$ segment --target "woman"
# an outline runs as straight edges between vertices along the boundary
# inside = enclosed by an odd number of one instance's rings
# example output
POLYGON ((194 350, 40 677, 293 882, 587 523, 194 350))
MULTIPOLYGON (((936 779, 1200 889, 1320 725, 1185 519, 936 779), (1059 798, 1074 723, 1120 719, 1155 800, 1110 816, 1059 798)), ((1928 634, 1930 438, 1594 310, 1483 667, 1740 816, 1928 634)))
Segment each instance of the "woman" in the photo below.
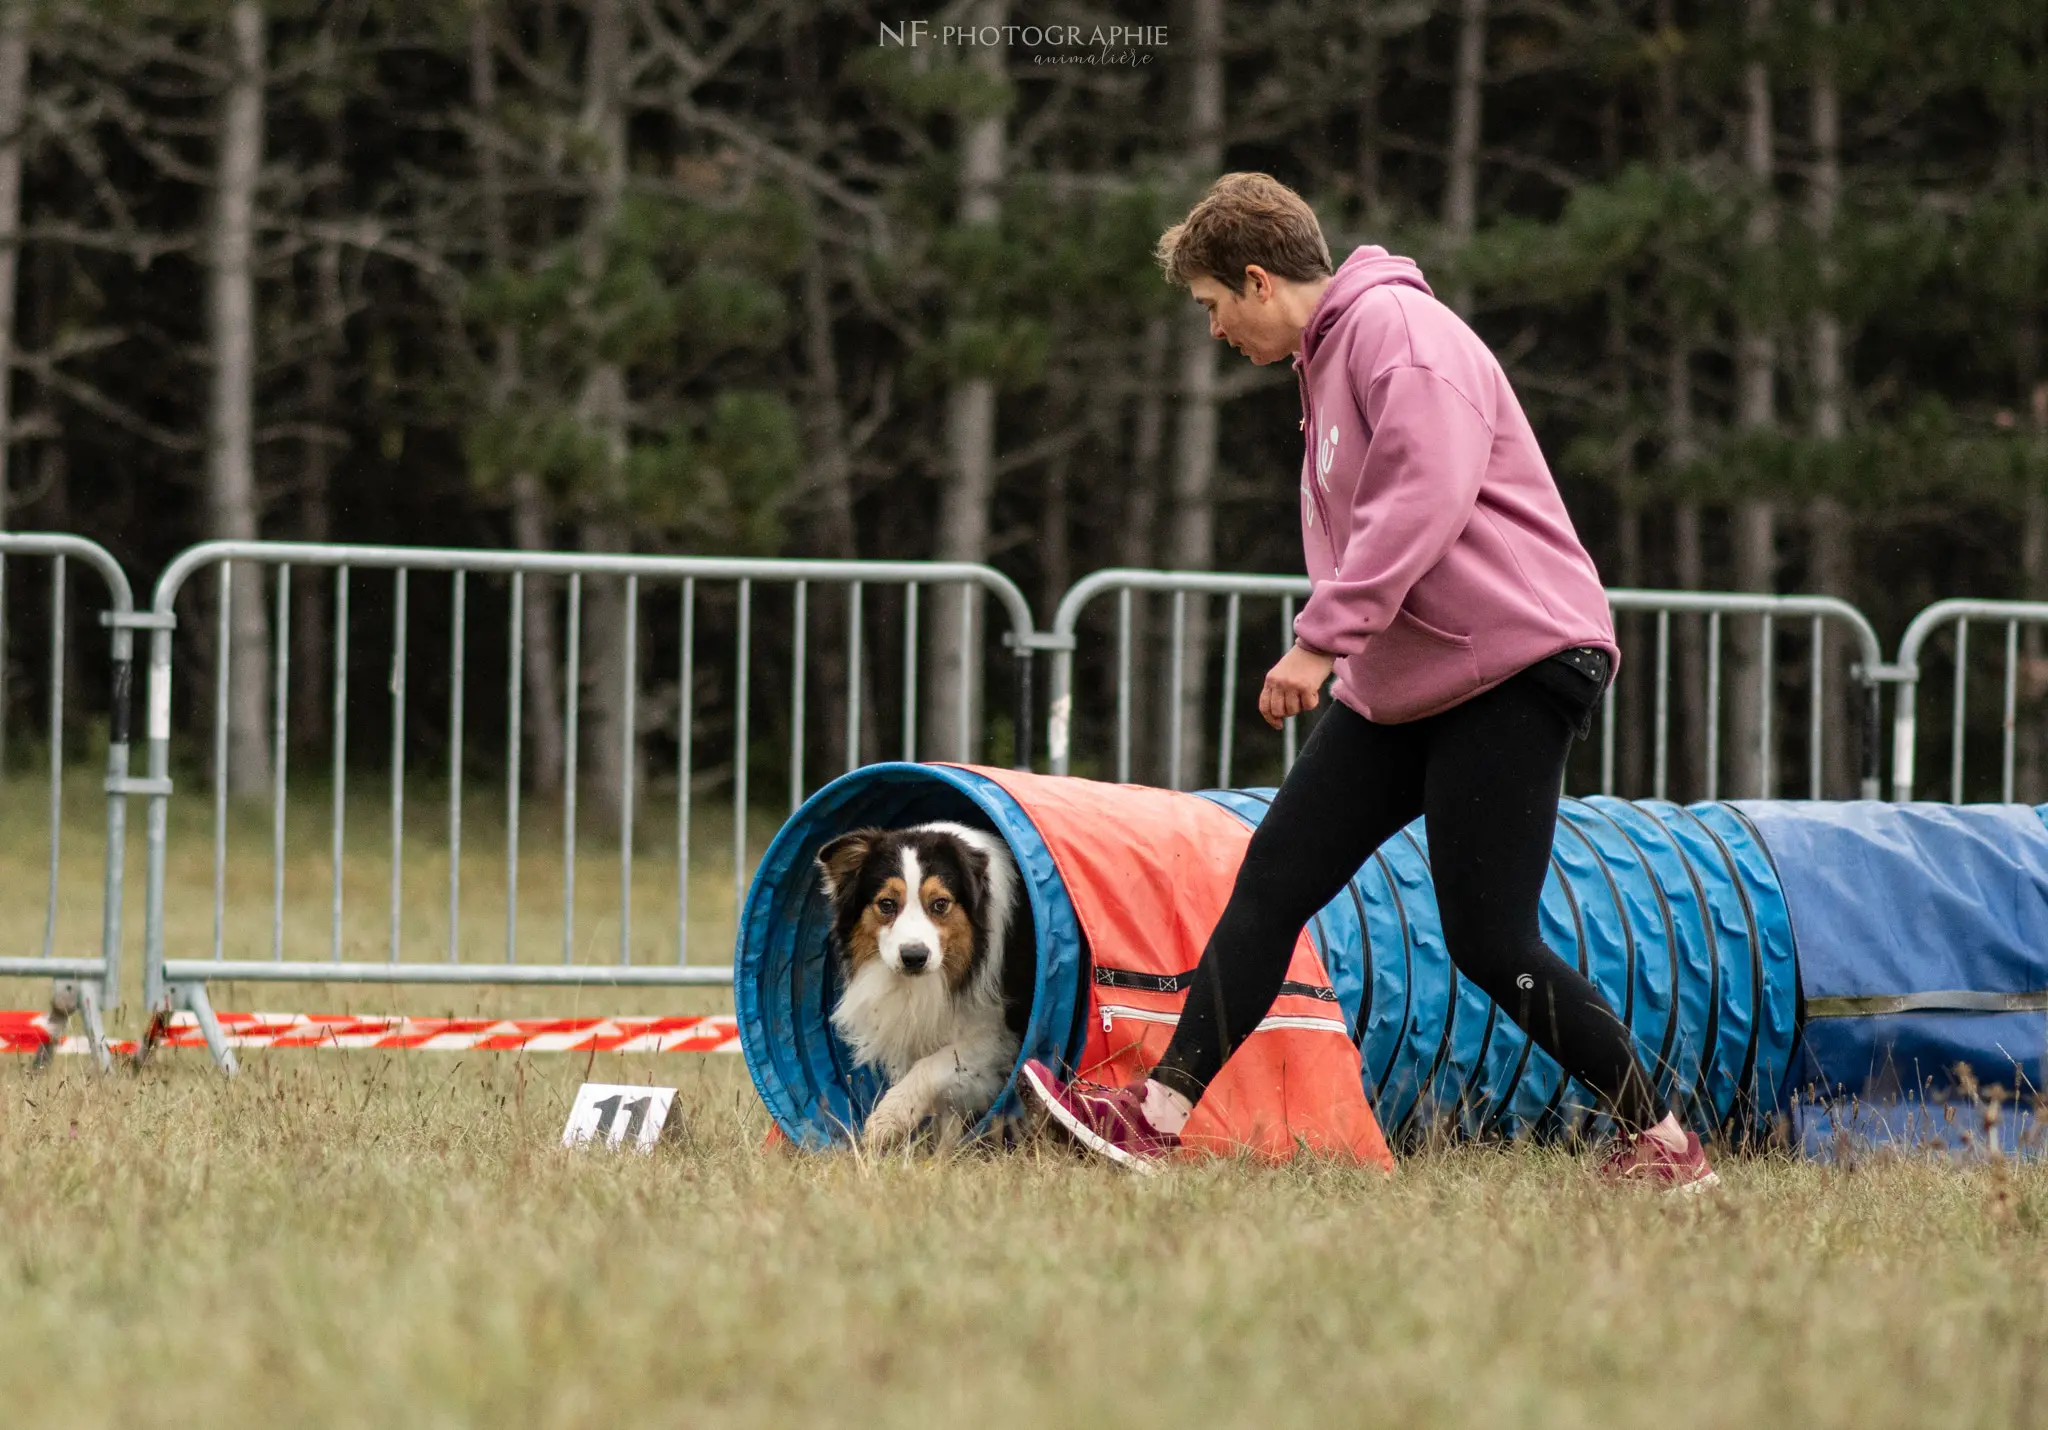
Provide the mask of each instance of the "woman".
POLYGON ((1058 1122, 1090 1149, 1138 1169, 1169 1153, 1205 1088, 1276 998, 1299 931, 1388 837, 1422 814, 1448 953, 1461 972, 1505 1009, 1539 1046, 1601 1097, 1621 1133, 1604 1169, 1613 1178, 1696 1192, 1717 1182, 1699 1142, 1659 1100, 1626 1028, 1596 988, 1542 942, 1537 919, 1566 759, 1573 737, 1583 738, 1619 656, 1603 589, 1499 362, 1458 316, 1434 298, 1416 265, 1372 245, 1356 249, 1335 273, 1316 217, 1297 193, 1263 173, 1228 173, 1157 246, 1162 267, 1208 310, 1211 332, 1261 366, 1291 355, 1301 384, 1305 441, 1299 520, 1313 591, 1295 621, 1296 643, 1266 675, 1259 711, 1272 726, 1315 706, 1333 670, 1335 706, 1319 721, 1250 842, 1229 901, 1204 950, 1171 1045, 1147 1081, 1125 1089, 1064 1082, 1042 1062, 1027 1063, 1025 1079, 1058 1122))

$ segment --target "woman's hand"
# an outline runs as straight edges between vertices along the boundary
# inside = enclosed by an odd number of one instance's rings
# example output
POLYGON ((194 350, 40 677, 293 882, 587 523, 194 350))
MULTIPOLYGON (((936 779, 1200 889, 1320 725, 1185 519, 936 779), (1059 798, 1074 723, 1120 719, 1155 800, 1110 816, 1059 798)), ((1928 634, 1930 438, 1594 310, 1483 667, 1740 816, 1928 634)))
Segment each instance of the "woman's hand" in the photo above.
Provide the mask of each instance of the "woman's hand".
POLYGON ((1272 728, 1280 729, 1286 719, 1315 708, 1319 702, 1321 688, 1334 666, 1334 656, 1312 651, 1296 643, 1267 674, 1259 701, 1260 714, 1272 728))

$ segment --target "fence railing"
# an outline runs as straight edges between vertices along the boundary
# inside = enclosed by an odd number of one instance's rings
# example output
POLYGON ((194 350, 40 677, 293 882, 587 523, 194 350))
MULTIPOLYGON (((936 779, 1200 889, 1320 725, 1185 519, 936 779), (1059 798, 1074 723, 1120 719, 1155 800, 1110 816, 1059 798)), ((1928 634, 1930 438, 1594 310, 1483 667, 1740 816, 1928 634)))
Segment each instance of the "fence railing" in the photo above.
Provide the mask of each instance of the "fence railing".
MULTIPOLYGON (((1801 642, 1809 797, 1820 798, 1829 688, 1828 631, 1837 632, 1855 659, 1848 678, 1856 684, 1859 787, 1866 798, 1880 795, 1878 683, 1884 668, 1875 629, 1853 606, 1831 597, 1622 590, 1607 593, 1614 613, 1655 617, 1649 649, 1630 649, 1623 624, 1625 683, 1618 683, 1603 706, 1599 777, 1603 793, 1617 791, 1618 714, 1643 683, 1634 673, 1648 661, 1651 712, 1649 788, 1633 792, 1664 799, 1671 785, 1675 619, 1701 623, 1702 728, 1693 732, 1703 744, 1704 799, 1721 794, 1728 710, 1734 702, 1747 702, 1753 787, 1742 794, 1776 794, 1780 715, 1788 630, 1801 642), (1731 690, 1724 657, 1731 634, 1749 637, 1757 669, 1771 672, 1769 680, 1747 677, 1747 691, 1731 690)), ((1291 644, 1295 610, 1312 588, 1303 577, 1110 569, 1087 576, 1064 594, 1044 646, 1053 652, 1048 756, 1054 773, 1070 773, 1076 744, 1076 656, 1095 602, 1115 597, 1107 658, 1111 660, 1113 760, 1103 762, 1121 783, 1132 776, 1134 713, 1140 703, 1133 659, 1140 646, 1138 600, 1169 596, 1164 669, 1156 704, 1162 712, 1165 781, 1176 788, 1184 782, 1191 711, 1213 712, 1216 785, 1231 786, 1240 714, 1261 671, 1291 644), (1188 698, 1210 678, 1201 654, 1189 653, 1190 601, 1221 606, 1220 676, 1210 700, 1188 698), (1247 622, 1246 602, 1257 602, 1277 613, 1270 642, 1261 640, 1249 657, 1240 653, 1244 632, 1268 629, 1265 612, 1247 622)), ((1292 766, 1298 721, 1288 720, 1280 734, 1280 768, 1292 766)))
POLYGON ((52 978, 51 1033, 60 1037, 71 1016, 80 1016, 95 1055, 103 1067, 110 1065, 101 1011, 119 1004, 127 798, 147 788, 129 780, 129 733, 134 617, 131 586, 122 568, 102 546, 73 535, 41 533, 0 533, 0 750, 4 750, 10 642, 15 615, 39 604, 46 632, 47 662, 42 681, 46 717, 41 734, 47 766, 47 805, 45 902, 41 922, 13 924, 8 943, 18 936, 37 945, 35 953, 0 952, 0 976, 52 978), (109 638, 107 751, 102 789, 105 797, 104 843, 98 853, 99 922, 84 939, 67 939, 63 921, 68 900, 64 848, 67 703, 74 604, 72 566, 90 570, 105 588, 105 602, 96 613, 109 638), (61 948, 89 941, 94 953, 62 953, 61 948), (38 581, 37 565, 47 566, 47 585, 38 581))
MULTIPOLYGON (((48 772, 44 916, 19 954, 0 945, 0 976, 51 977, 56 1017, 80 1014, 104 1062, 101 1012, 120 998, 126 802, 149 799, 143 986, 150 1012, 195 1011, 222 1066, 234 1065, 207 1001, 208 981, 657 986, 729 982, 729 962, 692 954, 693 902, 743 901, 757 843, 745 817, 767 777, 799 804, 824 770, 882 757, 978 759, 993 670, 1009 671, 1011 752, 1031 750, 1034 653, 1051 652, 1049 766, 1065 774, 1089 740, 1090 768, 1131 780, 1141 717, 1167 782, 1236 782, 1247 759, 1283 771, 1295 756, 1296 721, 1256 753, 1242 745, 1261 662, 1285 649, 1309 581, 1299 577, 1126 570, 1094 572, 1066 592, 1044 633, 1014 583, 988 567, 959 563, 758 560, 213 542, 177 557, 140 613, 118 563, 94 543, 66 535, 0 534, 0 751, 6 750, 9 673, 38 691, 48 772), (66 940, 64 793, 80 566, 104 581, 109 645, 105 814, 96 952, 66 940), (464 839, 500 820, 502 887, 502 923, 466 909, 464 839), (552 853, 560 931, 541 948, 520 898, 539 823, 552 853), (146 778, 129 776, 130 693, 135 631, 149 631, 146 778), (361 878, 360 750, 375 742, 379 871, 361 878), (675 871, 655 957, 636 913, 636 873, 675 871), (578 875, 615 858, 618 893, 594 901, 617 946, 597 951, 578 875), (937 654, 967 673, 934 711, 920 682, 937 654), (655 794, 673 823, 663 854, 650 861, 637 848, 655 794), (933 602, 958 599, 957 651, 933 652, 933 602), (730 803, 729 854, 704 857, 720 799, 730 803), (325 797, 292 799, 293 768, 311 762, 325 797), (540 779, 542 725, 554 729, 556 772, 540 779), (435 835, 418 832, 421 799, 444 805, 435 835), (26 651, 42 644, 48 669, 39 686, 26 651), (303 700, 308 658, 320 676, 319 700, 303 700), (325 716, 313 740, 296 723, 308 708, 325 716), (587 832, 592 799, 605 817, 596 841, 587 832), (196 782, 211 806, 173 796, 196 782)), ((1804 746, 1806 794, 1821 797, 1822 747, 1837 699, 1857 740, 1855 781, 1866 798, 1881 792, 1880 686, 1895 684, 1892 796, 1913 797, 1920 689, 1935 652, 1954 659, 1949 704, 1950 799, 1964 798, 1966 749, 1988 754, 1994 742, 1972 717, 1996 711, 2001 797, 2013 800, 2027 759, 2048 767, 2048 728, 2031 730, 2023 710, 2048 695, 2048 603, 1942 601, 1915 616, 1888 666, 1871 623, 1847 603, 1825 597, 1619 590, 1608 593, 1625 645, 1624 678, 1605 705, 1598 751, 1601 788, 1614 792, 1626 749, 1648 795, 1666 797, 1681 749, 1709 799, 1722 793, 1722 763, 1745 753, 1751 775, 1730 792, 1772 796, 1804 746)))
MULTIPOLYGON (((761 587, 788 592, 787 777, 791 807, 805 797, 813 605, 826 589, 837 593, 847 764, 861 763, 871 660, 866 596, 880 588, 897 596, 902 632, 891 683, 901 688, 901 754, 973 758, 972 693, 962 683, 953 741, 919 744, 920 595, 956 587, 964 609, 986 596, 1017 667, 1017 739, 1030 740, 1032 614, 1017 587, 991 568, 966 564, 651 557, 215 542, 178 556, 156 586, 149 672, 149 825, 145 989, 149 1006, 193 1010, 223 1066, 233 1065, 206 1000, 206 981, 673 986, 730 982, 730 962, 692 959, 690 938, 697 754, 713 736, 699 724, 699 689, 714 673, 725 694, 733 908, 738 909, 753 869, 746 814, 754 798, 757 607, 761 587), (332 721, 324 754, 328 779, 325 959, 288 948, 286 883, 295 843, 288 829, 294 573, 326 573, 332 721), (363 604, 364 573, 381 573, 389 622, 386 739, 388 877, 384 957, 360 957, 361 937, 344 940, 350 737, 368 714, 351 696, 351 670, 363 662, 350 603, 363 604), (522 816, 533 583, 552 583, 542 616, 561 619, 560 955, 536 961, 521 936, 522 816), (192 636, 211 628, 212 934, 210 956, 180 955, 167 938, 174 675, 198 651, 192 636), (674 683, 668 729, 674 745, 673 954, 655 962, 635 957, 635 835, 643 796, 641 711, 648 681, 642 654, 659 645, 674 683), (431 673, 445 701, 446 943, 437 960, 407 956, 407 911, 409 755, 420 721, 413 683, 431 673), (471 713, 485 685, 501 691, 504 780, 504 913, 493 959, 479 958, 462 933, 466 740, 483 735, 471 713), (237 699, 247 727, 251 679, 268 721, 268 957, 229 956, 230 801, 237 699), (588 782, 617 821, 616 957, 592 961, 578 943, 579 797, 588 782), (503 636, 480 661, 476 629, 490 617, 485 582, 497 583, 503 636), (436 646, 423 655, 422 597, 430 575, 440 580, 436 646), (586 781, 578 764, 586 755, 609 767, 617 783, 586 781), (269 670, 236 672, 237 650, 261 652, 269 670), (203 604, 205 574, 213 585, 211 621, 178 614, 203 604), (586 671, 585 648, 608 643, 607 669, 586 671)), ((973 667, 973 622, 961 622, 960 667, 973 667)))
MULTIPOLYGON (((1885 672, 1879 640, 1870 622, 1849 603, 1832 597, 1612 589, 1607 594, 1613 613, 1653 615, 1654 635, 1649 652, 1623 645, 1623 670, 1647 658, 1651 664, 1651 798, 1666 799, 1671 777, 1674 618, 1704 618, 1703 780, 1702 799, 1721 798, 1725 705, 1750 701, 1755 744, 1750 751, 1755 788, 1735 791, 1737 797, 1773 798, 1778 792, 1781 637, 1789 628, 1804 640, 1807 798, 1822 799, 1829 673, 1827 632, 1838 629, 1856 656, 1848 675, 1857 688, 1856 713, 1858 783, 1863 798, 1880 798, 1880 684, 1885 672), (1724 649, 1729 619, 1754 620, 1755 666, 1769 678, 1747 680, 1747 689, 1726 690, 1724 649)), ((1601 708, 1601 793, 1616 793, 1617 730, 1630 686, 1618 682, 1601 708)), ((1629 628, 1619 626, 1625 643, 1629 628)))
MULTIPOLYGON (((2023 651, 2023 644, 2039 645, 2048 621, 2048 603, 1952 599, 1938 602, 1918 613, 1906 628, 1890 678, 1895 685, 1892 766, 1894 800, 1905 801, 1914 798, 1919 720, 1918 697, 1923 678, 1923 662, 1941 634, 1950 634, 1949 800, 1960 804, 1965 798, 1965 765, 1971 727, 1972 623, 1990 624, 2002 634, 1993 650, 2002 654, 1997 710, 2001 801, 2011 802, 2015 799, 2017 766, 2022 744, 2021 704, 2037 705, 2044 688, 2048 688, 2048 667, 2039 650, 2023 651)), ((2037 761, 2048 744, 2048 732, 2037 719, 2029 733, 2037 761)))
MULTIPOLYGON (((1166 783, 1174 789, 1183 785, 1188 716, 1184 700, 1191 678, 1188 635, 1190 598, 1223 597, 1222 677, 1217 694, 1216 787, 1232 786, 1244 602, 1254 600, 1278 604, 1274 659, 1292 643, 1295 606, 1312 588, 1305 577, 1120 569, 1107 569, 1084 577, 1064 594, 1056 610, 1050 637, 1042 643, 1053 653, 1048 724, 1050 766, 1054 774, 1070 773, 1074 722, 1074 669, 1081 623, 1094 600, 1113 593, 1117 596, 1114 682, 1115 776, 1119 783, 1131 781, 1134 692, 1133 665, 1134 597, 1160 593, 1172 597, 1167 648, 1166 783)), ((1281 730, 1283 769, 1292 765, 1297 741, 1297 719, 1288 719, 1281 730)))

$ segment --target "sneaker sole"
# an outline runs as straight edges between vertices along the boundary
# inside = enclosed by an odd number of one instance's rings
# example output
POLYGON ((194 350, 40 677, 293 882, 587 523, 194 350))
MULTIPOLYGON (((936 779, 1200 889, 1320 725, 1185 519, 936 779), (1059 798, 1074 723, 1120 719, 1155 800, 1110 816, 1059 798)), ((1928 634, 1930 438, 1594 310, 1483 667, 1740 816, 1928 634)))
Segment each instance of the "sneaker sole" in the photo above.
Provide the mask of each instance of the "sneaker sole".
POLYGON ((1710 1166, 1703 1176, 1686 1182, 1655 1186, 1647 1176, 1624 1176, 1603 1178, 1606 1184, 1615 1188, 1641 1188, 1654 1190, 1661 1195, 1697 1195, 1719 1187, 1722 1180, 1710 1166))
POLYGON ((1035 1068, 1025 1067, 1023 1076, 1049 1114, 1082 1146, 1141 1176, 1156 1176, 1160 1168, 1147 1159, 1140 1158, 1112 1144, 1078 1120, 1040 1079, 1035 1068))
MULTIPOLYGON (((1720 1186, 1722 1180, 1710 1168, 1704 1176, 1684 1183, 1677 1183, 1654 1189, 1661 1195, 1692 1196, 1702 1194, 1720 1186)), ((1610 1185, 1619 1188, 1651 1186, 1646 1180, 1638 1179, 1613 1180, 1610 1185)))

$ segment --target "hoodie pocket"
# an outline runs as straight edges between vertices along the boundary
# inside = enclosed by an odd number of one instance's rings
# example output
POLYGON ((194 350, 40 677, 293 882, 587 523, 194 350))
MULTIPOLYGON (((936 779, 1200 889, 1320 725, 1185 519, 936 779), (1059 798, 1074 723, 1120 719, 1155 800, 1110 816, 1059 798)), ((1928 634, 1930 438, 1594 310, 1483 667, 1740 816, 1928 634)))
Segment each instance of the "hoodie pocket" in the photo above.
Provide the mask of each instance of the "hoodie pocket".
POLYGON ((1404 608, 1397 611, 1389 627, 1368 641, 1359 662, 1359 690, 1375 721, 1394 722, 1416 717, 1461 699, 1481 684, 1476 650, 1470 637, 1438 629, 1416 618, 1404 608))

